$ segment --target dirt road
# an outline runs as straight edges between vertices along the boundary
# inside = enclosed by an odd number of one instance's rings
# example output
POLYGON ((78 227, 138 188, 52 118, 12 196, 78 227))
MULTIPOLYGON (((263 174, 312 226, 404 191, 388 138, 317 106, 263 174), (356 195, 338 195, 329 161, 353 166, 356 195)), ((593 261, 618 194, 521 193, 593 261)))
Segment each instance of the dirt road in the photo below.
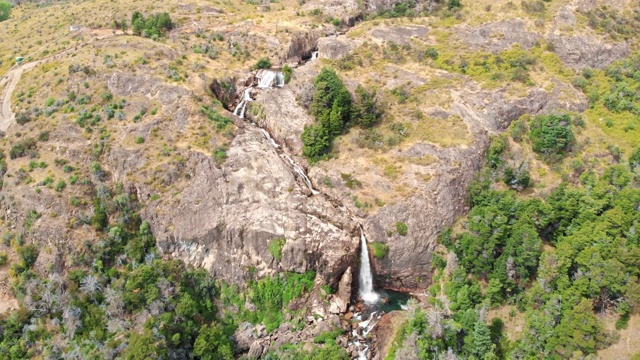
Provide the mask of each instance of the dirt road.
MULTIPOLYGON (((58 53, 39 60, 14 66, 4 75, 0 79, 0 88, 2 91, 0 94, 0 131, 6 131, 11 125, 15 123, 15 115, 11 109, 11 98, 24 72, 32 69, 44 63, 54 60, 59 59, 67 53, 73 50, 81 48, 96 40, 100 40, 117 35, 122 35, 122 32, 114 32, 108 29, 95 29, 88 34, 94 37, 82 44, 78 44, 71 47, 58 53)), ((82 31, 79 32, 66 34, 52 41, 51 43, 56 42, 61 39, 70 35, 75 36, 82 34, 82 31)))

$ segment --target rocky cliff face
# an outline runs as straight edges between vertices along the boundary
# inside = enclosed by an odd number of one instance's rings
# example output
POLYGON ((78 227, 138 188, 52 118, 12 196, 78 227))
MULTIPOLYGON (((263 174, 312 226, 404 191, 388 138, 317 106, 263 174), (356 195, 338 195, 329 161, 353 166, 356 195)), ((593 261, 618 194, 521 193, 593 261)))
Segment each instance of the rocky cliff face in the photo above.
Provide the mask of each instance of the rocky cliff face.
MULTIPOLYGON (((356 161, 344 160, 348 165, 337 162, 312 168, 310 173, 312 178, 322 191, 360 216, 369 241, 385 243, 389 246, 389 255, 382 260, 373 260, 378 286, 400 290, 410 290, 427 287, 430 283, 430 258, 439 233, 466 212, 466 190, 475 172, 481 168, 486 150, 490 141, 490 135, 499 133, 508 127, 511 121, 525 114, 535 114, 566 110, 581 112, 587 108, 587 102, 582 94, 566 84, 556 81, 550 91, 535 87, 522 97, 512 97, 505 88, 492 91, 482 91, 474 82, 466 81, 462 87, 449 89, 452 102, 443 108, 438 106, 424 110, 444 122, 453 117, 462 118, 474 140, 469 146, 444 147, 425 142, 416 143, 405 149, 392 150, 393 156, 400 161, 430 157, 437 160, 426 169, 432 176, 426 182, 414 173, 405 173, 402 178, 418 190, 411 196, 383 207, 376 213, 367 214, 356 207, 351 199, 351 190, 340 183, 340 173, 354 173, 359 179, 368 178, 380 188, 394 188, 394 182, 377 175, 356 161), (397 221, 405 222, 409 228, 407 236, 401 236, 391 231, 397 221), (332 187, 323 186, 324 179, 331 179, 332 187)), ((311 99, 310 89, 301 83, 308 84, 319 70, 319 65, 312 62, 295 70, 295 76, 290 86, 281 90, 274 90, 258 95, 257 101, 264 110, 265 120, 259 123, 271 131, 279 141, 299 152, 302 143, 291 138, 288 134, 300 134, 306 124, 311 122, 302 106, 309 102, 292 103, 291 99, 311 99), (292 117, 283 114, 299 114, 292 117)), ((320 53, 332 58, 340 58, 350 53, 350 46, 337 51, 326 50, 325 43, 354 43, 341 36, 327 40, 320 39, 320 53)), ((420 86, 428 81, 412 74, 405 74, 406 78, 420 86)), ((526 40, 531 37, 525 33, 526 40)), ((453 75, 439 74, 444 77, 453 75)))
POLYGON ((358 239, 354 235, 355 223, 345 213, 321 196, 312 196, 302 182, 296 178, 289 164, 255 127, 248 126, 232 141, 225 164, 218 166, 213 159, 200 155, 193 156, 189 165, 190 180, 184 184, 183 190, 173 198, 152 203, 141 215, 150 222, 160 248, 163 252, 183 259, 187 262, 207 269, 218 278, 240 284, 253 277, 271 274, 276 270, 302 272, 315 269, 329 282, 337 284, 343 272, 356 261, 358 239), (276 239, 286 239, 280 259, 276 259, 269 251, 269 243, 276 239))

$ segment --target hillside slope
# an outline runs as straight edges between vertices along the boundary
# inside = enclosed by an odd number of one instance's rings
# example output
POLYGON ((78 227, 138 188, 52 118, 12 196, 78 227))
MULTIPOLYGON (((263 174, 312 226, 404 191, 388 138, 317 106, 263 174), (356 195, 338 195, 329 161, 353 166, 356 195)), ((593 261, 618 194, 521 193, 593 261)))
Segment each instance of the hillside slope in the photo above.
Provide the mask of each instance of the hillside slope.
MULTIPOLYGON (((218 320, 230 335, 240 326, 225 315, 260 324, 243 311, 253 308, 259 279, 283 279, 292 274, 315 274, 311 285, 292 275, 301 300, 290 305, 291 316, 274 322, 291 325, 244 343, 234 336, 236 354, 248 353, 259 356, 295 339, 310 343, 322 331, 353 326, 343 317, 356 294, 361 228, 370 245, 376 287, 419 294, 449 280, 435 267, 449 254, 437 240, 446 229, 468 226, 459 221, 475 205, 468 192, 494 138, 538 115, 568 114, 580 124, 573 147, 560 159, 549 163, 527 143, 510 139, 505 161, 515 170, 526 169, 531 185, 517 194, 528 199, 544 199, 563 183, 577 184, 580 173, 592 171, 600 177, 611 164, 626 163, 640 143, 636 65, 638 9, 634 1, 575 0, 567 1, 364 1, 284 0, 260 3, 253 1, 96 1, 25 2, 11 9, 11 18, 0 23, 3 39, 0 45, 0 138, 2 186, 0 204, 3 264, 0 268, 0 314, 21 308, 22 322, 46 313, 48 320, 31 326, 49 328, 64 309, 41 310, 42 290, 54 275, 66 278, 64 288, 77 289, 90 273, 101 274, 100 287, 115 286, 108 267, 121 272, 120 281, 155 261, 179 260, 217 280, 220 314, 212 310, 205 320, 194 318, 199 327, 218 320), (332 68, 357 104, 368 90, 378 112, 374 126, 364 126, 356 116, 336 135, 328 155, 320 161, 305 158, 304 130, 316 124, 317 76, 332 68), (285 85, 260 89, 258 67, 292 71, 285 85), (109 242, 124 238, 149 239, 156 241, 134 249, 109 242), (251 97, 244 119, 233 114, 248 88, 251 97), (222 294, 229 284, 246 298, 222 294), (294 328, 305 321, 315 324, 313 332, 294 328), (171 25, 153 17, 167 12, 171 25), (136 24, 136 11, 147 20, 136 24), (37 248, 32 260, 24 255, 37 248)), ((117 338, 112 356, 123 356, 147 323, 138 312, 154 302, 129 304, 125 327, 115 326, 96 340, 103 345, 117 338), (126 342, 116 335, 126 328, 126 342)), ((71 335, 56 351, 65 353, 81 342, 71 335)), ((486 292, 488 273, 470 273, 486 292)), ((338 344, 357 355, 346 334, 338 344)), ((84 295, 96 308, 105 307, 105 300, 84 295)), ((26 345, 33 358, 43 354, 38 345, 26 345)), ((176 280, 176 268, 164 269, 163 276, 176 280)), ((638 187, 633 166, 629 188, 638 187)), ((629 345, 622 359, 640 350, 629 345)), ((288 300, 275 307, 284 313, 288 300)), ((184 339, 172 345, 186 349, 184 339)), ((545 247, 557 245, 545 237, 545 247)))

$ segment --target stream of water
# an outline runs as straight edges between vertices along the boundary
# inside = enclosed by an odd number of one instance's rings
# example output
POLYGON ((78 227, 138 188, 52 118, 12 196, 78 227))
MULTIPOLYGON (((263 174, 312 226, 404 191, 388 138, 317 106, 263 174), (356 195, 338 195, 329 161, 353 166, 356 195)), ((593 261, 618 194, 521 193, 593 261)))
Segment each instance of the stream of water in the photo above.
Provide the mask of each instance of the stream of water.
POLYGON ((258 88, 262 89, 266 89, 274 87, 284 87, 284 75, 281 71, 265 70, 261 70, 255 75, 259 79, 258 88))
MULTIPOLYGON (((284 78, 282 72, 278 72, 269 70, 262 70, 255 76, 259 78, 259 83, 257 87, 261 89, 271 88, 274 86, 284 86, 284 78)), ((319 191, 313 188, 313 185, 302 167, 294 161, 291 157, 286 154, 281 155, 289 162, 293 169, 303 180, 313 195, 319 194, 319 191)), ((253 101, 251 94, 252 86, 244 90, 242 100, 235 108, 233 114, 244 119, 246 109, 249 102, 253 101)), ((260 127, 259 128, 262 133, 268 141, 274 148, 279 149, 280 147, 272 137, 268 131, 260 127)))
POLYGON ((285 154, 283 156, 292 166, 294 170, 303 180, 313 195, 315 195, 319 194, 319 192, 313 188, 312 184, 310 180, 307 176, 302 167, 297 164, 292 158, 285 154))
POLYGON ((359 294, 361 298, 367 305, 371 305, 375 304, 379 301, 380 297, 378 293, 373 290, 373 279, 368 251, 367 240, 361 226, 360 228, 361 250, 361 261, 359 275, 359 284, 360 282, 359 294))
POLYGON ((234 115, 238 116, 243 119, 245 114, 246 108, 248 104, 248 102, 253 101, 253 100, 250 93, 252 88, 250 87, 246 89, 245 89, 243 93, 243 98, 241 102, 237 105, 233 113, 234 115))

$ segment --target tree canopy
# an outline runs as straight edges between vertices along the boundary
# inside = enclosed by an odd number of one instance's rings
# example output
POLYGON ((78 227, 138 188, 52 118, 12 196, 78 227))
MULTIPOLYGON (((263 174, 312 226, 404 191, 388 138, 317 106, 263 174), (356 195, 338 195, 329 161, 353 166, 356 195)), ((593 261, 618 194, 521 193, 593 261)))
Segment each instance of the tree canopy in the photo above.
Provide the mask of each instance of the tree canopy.
POLYGON ((9 19, 12 6, 9 2, 4 1, 0 1, 0 22, 4 21, 8 19, 9 19))

